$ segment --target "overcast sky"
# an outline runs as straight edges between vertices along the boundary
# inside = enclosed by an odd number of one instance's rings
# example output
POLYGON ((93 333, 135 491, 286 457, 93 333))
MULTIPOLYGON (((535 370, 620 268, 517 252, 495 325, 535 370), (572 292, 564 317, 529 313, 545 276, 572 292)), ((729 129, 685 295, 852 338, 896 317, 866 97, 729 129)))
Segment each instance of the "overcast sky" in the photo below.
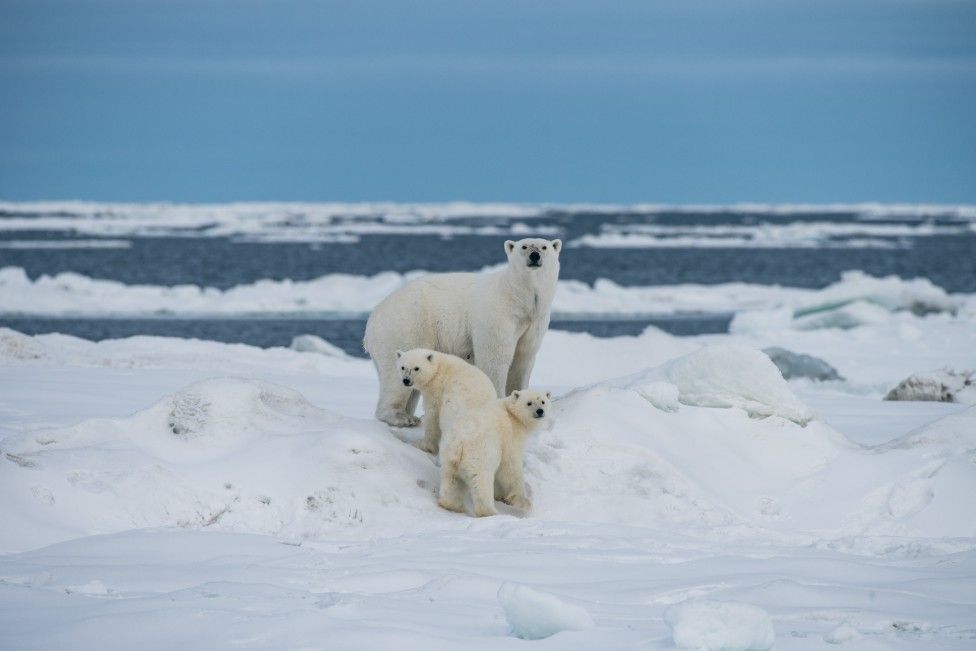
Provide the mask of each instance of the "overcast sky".
POLYGON ((454 200, 719 203, 736 201, 811 202, 859 201, 976 202, 976 2, 929 0, 589 2, 463 2, 298 2, 105 0, 0 0, 0 200, 59 199, 197 201, 264 200, 454 200))

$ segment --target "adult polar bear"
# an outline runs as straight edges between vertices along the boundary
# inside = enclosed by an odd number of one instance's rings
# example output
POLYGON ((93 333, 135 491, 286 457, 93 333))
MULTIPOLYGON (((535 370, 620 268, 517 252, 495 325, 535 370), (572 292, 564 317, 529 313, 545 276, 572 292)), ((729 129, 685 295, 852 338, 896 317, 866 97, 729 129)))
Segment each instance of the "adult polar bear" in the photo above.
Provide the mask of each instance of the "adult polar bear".
POLYGON ((537 351, 548 328, 551 306, 558 278, 561 241, 529 238, 516 241, 505 241, 504 248, 509 264, 494 273, 461 273, 431 274, 413 281, 386 297, 373 311, 367 323, 364 344, 376 367, 381 385, 375 417, 393 426, 416 426, 420 420, 414 415, 419 393, 403 385, 395 358, 396 350, 427 348, 469 359, 490 378, 499 397, 507 396, 511 391, 527 387, 537 351))

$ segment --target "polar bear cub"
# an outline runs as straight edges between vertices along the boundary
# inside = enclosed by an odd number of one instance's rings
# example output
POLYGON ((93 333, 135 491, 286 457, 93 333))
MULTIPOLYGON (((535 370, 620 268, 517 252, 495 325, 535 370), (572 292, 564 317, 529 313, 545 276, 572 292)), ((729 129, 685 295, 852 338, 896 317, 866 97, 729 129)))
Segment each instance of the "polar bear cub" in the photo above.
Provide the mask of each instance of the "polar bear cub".
POLYGON ((429 274, 411 282, 386 297, 373 311, 367 323, 363 344, 375 364, 380 384, 380 393, 376 408, 376 418, 393 426, 416 426, 419 421, 414 414, 418 396, 409 386, 404 384, 391 361, 397 349, 427 348, 467 358, 487 374, 495 388, 497 398, 527 386, 537 353, 549 325, 551 306, 557 286, 561 240, 528 238, 503 243, 508 265, 492 273, 463 273, 429 274))
POLYGON ((497 513, 494 504, 495 497, 508 504, 526 512, 532 508, 526 492, 523 474, 524 446, 529 436, 542 425, 547 416, 551 402, 549 393, 536 390, 514 391, 508 398, 494 399, 464 413, 454 412, 442 420, 443 436, 440 447, 441 476, 439 505, 447 510, 464 512, 464 484, 471 493, 476 517, 489 516, 497 513))
POLYGON ((495 399, 495 389, 488 377, 479 369, 457 356, 427 349, 414 349, 406 352, 396 351, 396 368, 403 386, 420 392, 424 399, 424 438, 418 447, 434 454, 438 453, 441 436, 441 422, 446 417, 450 423, 457 421, 461 415, 486 402, 495 399))

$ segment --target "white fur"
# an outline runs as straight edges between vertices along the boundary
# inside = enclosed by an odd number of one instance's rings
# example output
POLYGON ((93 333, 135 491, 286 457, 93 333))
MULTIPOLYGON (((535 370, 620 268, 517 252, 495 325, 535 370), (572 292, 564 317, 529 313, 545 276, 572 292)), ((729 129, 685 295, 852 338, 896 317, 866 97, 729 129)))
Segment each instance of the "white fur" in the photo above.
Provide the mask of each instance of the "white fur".
POLYGON ((531 503, 526 493, 523 472, 524 447, 529 435, 541 425, 549 413, 551 402, 549 393, 533 390, 514 391, 508 398, 493 399, 466 411, 442 412, 443 437, 440 448, 441 477, 439 505, 448 510, 463 512, 464 484, 470 491, 476 517, 496 515, 495 498, 526 512, 531 509, 531 503))
POLYGON ((559 271, 560 240, 524 239, 504 242, 509 264, 503 269, 490 274, 468 273, 432 274, 413 281, 385 298, 373 311, 367 324, 363 345, 375 363, 380 383, 380 394, 376 410, 376 418, 395 426, 415 426, 419 421, 414 415, 418 395, 403 385, 392 359, 397 349, 427 348, 469 359, 489 376, 498 397, 527 386, 537 353, 547 329, 559 271), (528 266, 532 252, 539 253, 541 266, 528 266))
POLYGON ((461 415, 486 402, 495 399, 495 391, 493 385, 484 373, 464 360, 456 356, 427 349, 415 349, 405 352, 397 351, 395 367, 401 384, 418 391, 423 395, 425 408, 424 428, 425 437, 418 447, 437 455, 441 436, 441 423, 445 417, 450 422, 456 422, 461 415))

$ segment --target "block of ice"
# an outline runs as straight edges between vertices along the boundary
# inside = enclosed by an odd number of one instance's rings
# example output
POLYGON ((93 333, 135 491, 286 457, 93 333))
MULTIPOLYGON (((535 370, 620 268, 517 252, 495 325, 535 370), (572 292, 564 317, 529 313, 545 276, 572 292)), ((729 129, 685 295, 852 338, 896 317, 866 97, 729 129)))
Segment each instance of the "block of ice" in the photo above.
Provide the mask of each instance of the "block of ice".
POLYGON ((759 607, 742 603, 704 600, 683 602, 668 609, 665 614, 665 621, 671 627, 674 644, 679 648, 706 651, 765 651, 772 647, 775 637, 773 626, 769 615, 759 607))
POLYGON ((797 353, 776 346, 763 349, 780 371, 785 379, 802 378, 807 378, 819 381, 842 380, 843 378, 835 368, 822 359, 807 354, 797 353))
POLYGON ((976 404, 976 385, 974 385, 974 372, 966 370, 958 371, 948 368, 929 372, 914 374, 902 381, 885 395, 885 400, 894 401, 921 401, 954 402, 966 404, 976 404))
POLYGON ((540 592, 526 586, 509 583, 505 583, 500 588, 497 595, 498 600, 502 607, 507 621, 514 635, 523 639, 541 639, 566 630, 581 630, 592 628, 595 624, 588 612, 582 607, 566 603, 552 595, 540 592))

